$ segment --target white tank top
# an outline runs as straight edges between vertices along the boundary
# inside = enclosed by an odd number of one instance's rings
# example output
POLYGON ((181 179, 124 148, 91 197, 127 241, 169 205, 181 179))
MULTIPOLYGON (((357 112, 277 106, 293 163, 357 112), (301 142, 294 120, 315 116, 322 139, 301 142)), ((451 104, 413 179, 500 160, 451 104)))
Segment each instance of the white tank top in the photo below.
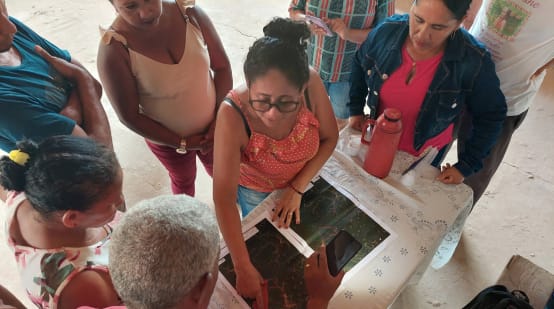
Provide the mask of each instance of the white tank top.
MULTIPOLYGON (((163 125, 181 136, 186 136, 204 132, 215 117, 216 96, 215 87, 211 70, 208 49, 200 30, 190 22, 183 7, 180 8, 186 22, 186 34, 185 49, 182 57, 177 64, 167 64, 159 62, 128 48, 132 72, 136 79, 139 96, 140 112, 163 125)), ((110 29, 103 34, 103 42, 108 43, 113 38, 127 46, 127 41, 123 36, 110 29)), ((176 3, 181 6, 180 1, 176 3)))

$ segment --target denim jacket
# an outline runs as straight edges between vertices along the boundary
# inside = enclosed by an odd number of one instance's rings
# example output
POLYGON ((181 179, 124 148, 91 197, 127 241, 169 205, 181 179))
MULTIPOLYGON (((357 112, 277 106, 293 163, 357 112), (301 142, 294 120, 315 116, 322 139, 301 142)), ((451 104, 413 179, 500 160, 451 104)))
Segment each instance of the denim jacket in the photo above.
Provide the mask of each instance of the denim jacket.
MULTIPOLYGON (((466 151, 458 156, 458 161, 454 166, 466 177, 482 168, 482 163, 499 136, 506 113, 506 105, 505 98, 499 87, 499 82, 489 52, 466 31, 460 28, 448 40, 443 57, 428 90, 416 121, 414 141, 414 149, 419 150, 427 140, 441 133, 452 123, 456 123, 462 111, 467 109, 471 116, 474 130, 467 142, 466 151)), ((357 52, 353 64, 349 107, 351 116, 363 114, 364 102, 367 95, 367 104, 371 111, 370 116, 375 120, 379 102, 379 93, 384 82, 401 64, 401 50, 409 32, 408 15, 394 15, 387 19, 370 33, 366 40, 357 52)))

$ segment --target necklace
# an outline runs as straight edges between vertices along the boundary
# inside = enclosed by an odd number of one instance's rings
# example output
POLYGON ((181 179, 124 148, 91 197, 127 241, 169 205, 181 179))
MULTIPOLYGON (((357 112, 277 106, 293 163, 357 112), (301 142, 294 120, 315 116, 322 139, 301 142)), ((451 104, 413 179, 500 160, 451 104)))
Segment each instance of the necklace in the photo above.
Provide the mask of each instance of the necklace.
POLYGON ((412 60, 412 66, 406 77, 405 84, 408 85, 410 84, 414 77, 416 72, 416 62, 412 60))
POLYGON ((407 57, 411 62, 411 67, 407 75, 406 74, 405 85, 409 85, 412 81, 415 75, 416 71, 416 62, 412 56, 409 50, 409 45, 408 42, 405 46, 405 52, 407 56, 407 57))

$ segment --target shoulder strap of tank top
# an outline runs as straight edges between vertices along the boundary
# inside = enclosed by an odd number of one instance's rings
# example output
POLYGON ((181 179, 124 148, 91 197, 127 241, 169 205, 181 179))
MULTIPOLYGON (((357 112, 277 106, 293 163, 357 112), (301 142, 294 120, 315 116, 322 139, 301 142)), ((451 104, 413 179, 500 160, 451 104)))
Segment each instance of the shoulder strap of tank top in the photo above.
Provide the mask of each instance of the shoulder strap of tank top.
POLYGON ((311 113, 312 111, 312 106, 310 101, 308 89, 305 89, 304 93, 306 104, 306 106, 311 113))
POLYGON ((251 131, 250 129, 246 118, 240 107, 230 98, 229 97, 225 97, 224 100, 225 101, 231 105, 240 115, 243 121, 248 137, 252 136, 251 135, 251 131))
POLYGON ((175 0, 176 3, 183 17, 188 24, 189 20, 191 24, 199 30, 201 30, 200 26, 194 15, 194 11, 195 1, 193 0, 175 0))
POLYGON ((102 44, 107 45, 111 44, 112 39, 117 41, 120 42, 128 51, 128 44, 126 38, 122 35, 117 32, 112 28, 107 28, 99 27, 100 34, 101 36, 101 40, 102 44))

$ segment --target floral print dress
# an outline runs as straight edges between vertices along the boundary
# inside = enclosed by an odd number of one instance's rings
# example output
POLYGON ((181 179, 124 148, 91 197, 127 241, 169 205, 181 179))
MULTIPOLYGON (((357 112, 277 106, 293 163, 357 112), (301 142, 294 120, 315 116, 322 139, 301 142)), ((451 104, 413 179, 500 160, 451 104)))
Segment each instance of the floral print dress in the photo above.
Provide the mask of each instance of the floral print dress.
POLYGON ((26 199, 25 193, 12 191, 8 193, 6 202, 7 210, 5 229, 8 244, 14 253, 23 285, 31 301, 40 308, 56 309, 60 295, 71 279, 84 270, 97 270, 103 272, 108 272, 108 250, 112 229, 109 225, 104 225, 108 236, 92 246, 76 248, 65 247, 53 249, 39 249, 18 244, 14 240, 9 233, 11 225, 14 221, 17 209, 26 199))

